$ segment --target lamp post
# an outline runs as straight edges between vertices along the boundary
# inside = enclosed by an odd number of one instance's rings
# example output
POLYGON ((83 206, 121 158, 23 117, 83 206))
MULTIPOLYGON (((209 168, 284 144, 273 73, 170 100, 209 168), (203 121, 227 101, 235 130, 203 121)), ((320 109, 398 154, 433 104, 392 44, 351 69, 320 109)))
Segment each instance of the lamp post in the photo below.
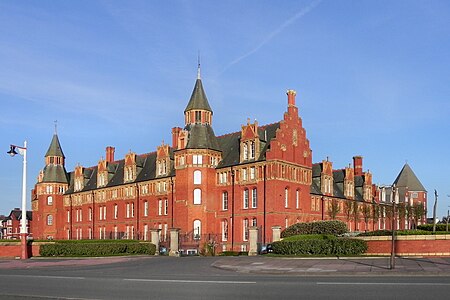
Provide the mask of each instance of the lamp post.
POLYGON ((18 154, 23 155, 23 169, 22 192, 22 213, 20 233, 21 241, 21 259, 29 259, 27 244, 27 235, 28 237, 27 229, 27 225, 26 196, 26 176, 27 170, 26 166, 27 162, 26 158, 27 150, 27 143, 28 142, 24 141, 24 145, 23 147, 10 144, 10 149, 7 153, 12 157, 18 154), (17 148, 19 152, 15 152, 17 148))

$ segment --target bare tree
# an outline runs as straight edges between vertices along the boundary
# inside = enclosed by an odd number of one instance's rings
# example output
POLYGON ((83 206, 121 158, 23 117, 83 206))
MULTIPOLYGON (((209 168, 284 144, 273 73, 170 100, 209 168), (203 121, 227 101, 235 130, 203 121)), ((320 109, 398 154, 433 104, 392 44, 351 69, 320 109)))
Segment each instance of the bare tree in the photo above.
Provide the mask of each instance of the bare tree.
POLYGON ((375 203, 373 204, 372 205, 372 212, 373 228, 374 232, 375 230, 375 223, 379 223, 377 222, 381 219, 380 218, 381 213, 379 204, 375 203))
POLYGON ((369 204, 365 203, 364 203, 362 207, 362 212, 365 223, 365 231, 369 230, 368 229, 368 224, 371 217, 371 209, 369 204))
POLYGON ((338 213, 339 215, 340 211, 340 207, 339 203, 337 199, 333 198, 329 204, 328 209, 328 214, 331 219, 334 220, 336 219, 338 213))

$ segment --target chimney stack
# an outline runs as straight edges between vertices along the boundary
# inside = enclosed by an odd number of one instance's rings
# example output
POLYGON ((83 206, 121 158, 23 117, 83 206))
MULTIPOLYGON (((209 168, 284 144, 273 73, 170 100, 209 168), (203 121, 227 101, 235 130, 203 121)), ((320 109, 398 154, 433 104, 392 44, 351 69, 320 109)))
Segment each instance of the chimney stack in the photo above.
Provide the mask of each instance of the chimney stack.
POLYGON ((114 156, 115 148, 111 146, 107 146, 109 147, 106 147, 106 161, 109 162, 113 162, 114 160, 114 156))
POLYGON ((172 129, 172 148, 174 149, 178 149, 178 141, 179 135, 182 129, 179 127, 175 127, 173 128, 172 129))
POLYGON ((287 91, 288 101, 288 107, 295 106, 296 106, 295 102, 296 92, 295 90, 289 90, 287 91))
POLYGON ((363 157, 361 156, 354 156, 353 159, 354 170, 354 174, 355 176, 359 176, 363 175, 363 157))

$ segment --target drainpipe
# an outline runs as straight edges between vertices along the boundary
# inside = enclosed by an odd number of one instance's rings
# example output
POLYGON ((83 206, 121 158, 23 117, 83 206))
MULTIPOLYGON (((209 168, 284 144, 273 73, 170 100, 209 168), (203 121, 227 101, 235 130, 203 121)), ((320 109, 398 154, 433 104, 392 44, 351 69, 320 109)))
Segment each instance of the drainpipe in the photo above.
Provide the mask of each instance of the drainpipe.
POLYGON ((231 170, 232 188, 232 204, 231 223, 231 251, 234 251, 234 227, 235 219, 234 215, 235 203, 234 195, 235 179, 235 172, 231 166, 231 170))
POLYGON ((139 241, 140 237, 139 225, 140 207, 140 193, 138 183, 136 183, 136 193, 137 197, 136 210, 136 232, 137 238, 139 241))
POLYGON ((263 243, 265 246, 266 242, 266 175, 267 177, 266 169, 266 165, 264 165, 263 168, 263 243))

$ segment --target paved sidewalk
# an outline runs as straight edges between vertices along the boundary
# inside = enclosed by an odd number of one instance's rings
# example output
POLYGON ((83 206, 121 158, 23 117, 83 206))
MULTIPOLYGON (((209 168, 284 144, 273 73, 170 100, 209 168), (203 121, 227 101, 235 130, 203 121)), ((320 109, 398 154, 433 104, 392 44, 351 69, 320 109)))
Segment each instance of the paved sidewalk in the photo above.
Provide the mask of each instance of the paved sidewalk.
POLYGON ((389 257, 361 258, 284 258, 274 257, 258 256, 256 257, 226 257, 220 258, 211 265, 216 268, 245 273, 275 274, 312 275, 356 275, 360 274, 371 275, 415 275, 419 276, 430 275, 437 275, 450 276, 450 258, 395 258, 395 267, 393 270, 389 269, 389 257))
POLYGON ((124 262, 132 260, 138 259, 142 256, 122 256, 120 257, 112 257, 90 258, 40 258, 40 257, 24 260, 14 259, 10 259, 0 260, 0 269, 26 269, 40 267, 65 266, 101 265, 115 263, 124 262))

